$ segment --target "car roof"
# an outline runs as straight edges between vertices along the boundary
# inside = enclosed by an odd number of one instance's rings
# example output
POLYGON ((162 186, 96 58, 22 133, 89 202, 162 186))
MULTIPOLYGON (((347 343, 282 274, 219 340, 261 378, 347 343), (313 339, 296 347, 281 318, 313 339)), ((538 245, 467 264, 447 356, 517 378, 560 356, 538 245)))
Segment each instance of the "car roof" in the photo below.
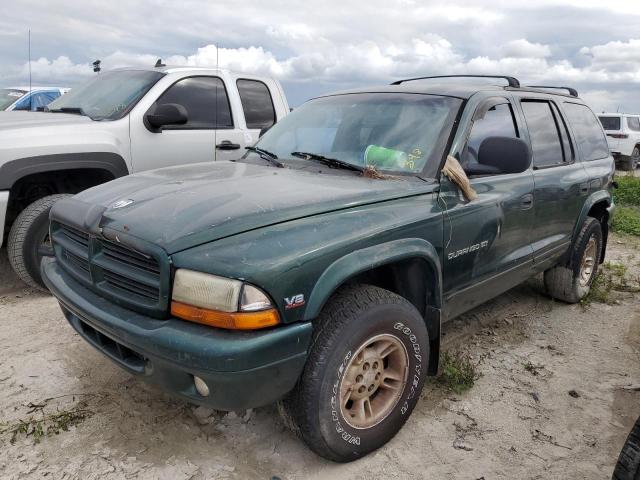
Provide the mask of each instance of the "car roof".
POLYGON ((607 113, 603 112, 603 113, 596 114, 601 117, 603 116, 612 117, 636 117, 640 116, 640 114, 617 113, 607 113))
POLYGON ((439 80, 437 82, 431 81, 409 81, 398 84, 375 86, 345 90, 321 95, 317 98, 337 95, 359 93, 407 93, 437 95, 454 97, 466 100, 478 92, 495 92, 497 93, 507 91, 540 94, 570 98, 575 101, 581 101, 578 97, 542 88, 523 87, 517 88, 481 82, 462 82, 451 79, 447 81, 439 80))

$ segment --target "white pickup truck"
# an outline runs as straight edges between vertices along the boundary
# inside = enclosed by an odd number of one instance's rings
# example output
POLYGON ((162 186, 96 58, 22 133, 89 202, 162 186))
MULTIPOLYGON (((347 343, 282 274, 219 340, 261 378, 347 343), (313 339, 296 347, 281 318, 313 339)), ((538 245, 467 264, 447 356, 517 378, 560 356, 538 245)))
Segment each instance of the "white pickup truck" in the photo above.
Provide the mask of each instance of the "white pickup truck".
POLYGON ((281 86, 275 79, 237 73, 222 69, 174 67, 121 69, 102 73, 51 103, 44 112, 0 112, 0 248, 6 238, 10 263, 20 278, 33 287, 43 287, 39 269, 40 258, 49 251, 48 214, 51 206, 62 197, 131 173, 169 166, 237 158, 244 154, 245 147, 253 145, 262 131, 269 128, 289 112, 289 107, 281 86))

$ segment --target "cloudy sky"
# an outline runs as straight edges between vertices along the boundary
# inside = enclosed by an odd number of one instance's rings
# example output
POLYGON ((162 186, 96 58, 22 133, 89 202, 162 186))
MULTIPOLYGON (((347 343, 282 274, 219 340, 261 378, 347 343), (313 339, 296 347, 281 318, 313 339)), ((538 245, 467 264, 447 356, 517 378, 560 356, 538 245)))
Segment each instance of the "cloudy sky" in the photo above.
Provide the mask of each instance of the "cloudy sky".
POLYGON ((0 85, 28 83, 27 30, 32 32, 32 83, 73 86, 93 75, 89 63, 99 57, 105 69, 133 65, 152 65, 159 56, 168 64, 215 65, 218 44, 220 65, 243 71, 265 73, 281 79, 292 106, 318 94, 348 87, 384 83, 406 76, 462 73, 515 75, 524 83, 570 85, 576 87, 595 110, 640 112, 640 0, 446 0, 311 0, 299 1, 273 0, 253 1, 89 0, 15 0, 4 7, 0 19, 0 85))

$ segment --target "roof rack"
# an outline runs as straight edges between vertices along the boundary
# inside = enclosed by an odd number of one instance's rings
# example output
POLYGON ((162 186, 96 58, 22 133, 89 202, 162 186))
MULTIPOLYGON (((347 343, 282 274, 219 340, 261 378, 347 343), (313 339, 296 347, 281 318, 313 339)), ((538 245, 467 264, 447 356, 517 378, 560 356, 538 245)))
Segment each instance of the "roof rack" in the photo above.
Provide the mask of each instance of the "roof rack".
POLYGON ((528 85, 526 87, 532 88, 547 89, 559 89, 568 91, 569 95, 573 97, 578 97, 578 93, 577 90, 571 87, 553 86, 528 85))
POLYGON ((490 75, 443 75, 439 76, 430 76, 411 78, 399 80, 392 82, 391 85, 399 85, 405 82, 412 81, 429 79, 452 78, 497 78, 507 80, 509 87, 520 88, 520 84, 519 80, 514 77, 510 76, 490 75))

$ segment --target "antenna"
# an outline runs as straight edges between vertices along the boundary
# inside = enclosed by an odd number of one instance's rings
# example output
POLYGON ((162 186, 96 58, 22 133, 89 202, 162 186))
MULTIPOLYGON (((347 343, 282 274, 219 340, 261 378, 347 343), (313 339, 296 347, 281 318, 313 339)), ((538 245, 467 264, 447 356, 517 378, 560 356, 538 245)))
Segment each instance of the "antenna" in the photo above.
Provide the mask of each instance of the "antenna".
POLYGON ((31 93, 32 89, 32 76, 31 53, 31 31, 29 28, 28 33, 28 51, 29 73, 29 111, 31 111, 32 107, 32 97, 31 93))
MULTIPOLYGON (((218 111, 218 83, 216 80, 215 85, 215 94, 214 117, 214 161, 217 161, 217 139, 218 119, 217 115, 218 111)), ((217 44, 215 44, 216 52, 216 74, 220 73, 218 70, 219 60, 219 49, 217 44)))

